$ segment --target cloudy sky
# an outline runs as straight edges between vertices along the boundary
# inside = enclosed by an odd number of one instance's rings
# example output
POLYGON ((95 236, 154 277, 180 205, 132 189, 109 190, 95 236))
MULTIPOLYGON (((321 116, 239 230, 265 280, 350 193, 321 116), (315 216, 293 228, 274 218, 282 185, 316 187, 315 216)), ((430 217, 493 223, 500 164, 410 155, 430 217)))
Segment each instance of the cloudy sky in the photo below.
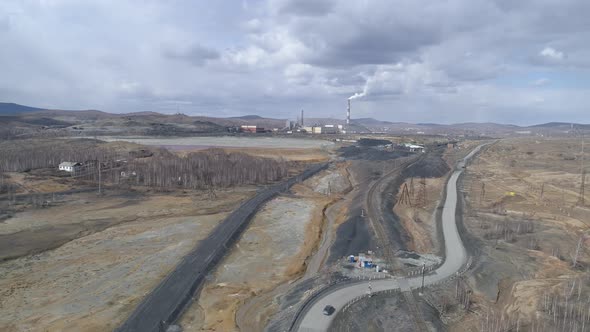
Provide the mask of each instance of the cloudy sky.
POLYGON ((347 98, 353 96, 353 117, 370 117, 393 121, 450 123, 472 121, 529 124, 551 121, 590 122, 590 0, 308 0, 128 0, 2 0, 0 4, 0 101, 59 109, 99 109, 111 112, 149 111, 224 116, 253 114, 294 119, 301 108, 311 117, 344 117, 347 98))

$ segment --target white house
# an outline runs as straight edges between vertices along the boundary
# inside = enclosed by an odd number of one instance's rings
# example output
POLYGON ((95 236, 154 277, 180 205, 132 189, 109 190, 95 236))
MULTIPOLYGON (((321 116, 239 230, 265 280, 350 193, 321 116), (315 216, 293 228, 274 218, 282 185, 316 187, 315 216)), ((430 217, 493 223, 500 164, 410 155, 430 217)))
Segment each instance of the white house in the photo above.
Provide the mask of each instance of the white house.
POLYGON ((411 152, 425 152, 425 148, 423 146, 415 145, 413 145, 408 146, 408 147, 411 152))
POLYGON ((79 170, 82 165, 81 163, 77 162, 63 162, 59 164, 59 170, 60 170, 68 172, 73 172, 79 170))
POLYGON ((405 143, 404 146, 411 152, 425 152, 425 147, 423 146, 413 144, 405 143))

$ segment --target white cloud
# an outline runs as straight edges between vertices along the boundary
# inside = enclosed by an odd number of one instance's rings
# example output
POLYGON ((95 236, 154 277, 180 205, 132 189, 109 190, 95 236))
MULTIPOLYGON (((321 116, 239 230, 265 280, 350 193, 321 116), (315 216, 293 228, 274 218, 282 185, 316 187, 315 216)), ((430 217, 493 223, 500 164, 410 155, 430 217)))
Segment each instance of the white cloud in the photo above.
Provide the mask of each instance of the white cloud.
POLYGON ((549 84, 550 82, 550 80, 546 78, 540 78, 538 79, 533 81, 532 84, 532 85, 537 86, 545 86, 549 84))
POLYGON ((247 21, 243 24, 244 29, 249 32, 252 33, 257 33, 261 31, 262 27, 263 26, 262 21, 257 18, 254 18, 247 21))
POLYGON ((562 52, 557 50, 551 47, 547 47, 540 51, 539 54, 540 56, 545 57, 552 60, 556 60, 558 61, 562 60, 567 56, 562 52))

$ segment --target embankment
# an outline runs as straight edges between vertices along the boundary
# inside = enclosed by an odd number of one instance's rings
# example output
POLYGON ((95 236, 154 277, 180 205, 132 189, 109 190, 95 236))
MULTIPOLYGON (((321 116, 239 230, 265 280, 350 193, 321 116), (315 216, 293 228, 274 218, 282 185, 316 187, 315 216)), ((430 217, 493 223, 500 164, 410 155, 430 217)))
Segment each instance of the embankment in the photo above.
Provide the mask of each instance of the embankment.
POLYGON ((261 205, 278 194, 287 190, 295 184, 310 177, 329 166, 325 163, 311 166, 299 175, 279 184, 271 186, 258 192, 256 196, 245 202, 214 229, 209 236, 198 244, 177 266, 172 273, 165 278, 140 304, 123 325, 119 327, 116 331, 158 331, 177 320, 199 290, 203 283, 205 277, 221 260, 231 246, 235 243, 247 226, 252 217, 261 205))

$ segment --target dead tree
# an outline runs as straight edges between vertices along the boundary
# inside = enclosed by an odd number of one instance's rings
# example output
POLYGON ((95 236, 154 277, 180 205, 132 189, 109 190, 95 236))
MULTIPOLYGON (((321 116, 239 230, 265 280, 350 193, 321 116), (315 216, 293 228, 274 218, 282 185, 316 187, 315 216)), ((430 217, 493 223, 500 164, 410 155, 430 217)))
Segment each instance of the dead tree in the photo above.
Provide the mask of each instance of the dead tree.
POLYGON ((457 301, 457 303, 461 305, 464 310, 468 311, 470 307, 470 300, 472 291, 471 290, 467 284, 463 281, 461 277, 459 277, 456 282, 456 286, 455 297, 457 301))
POLYGON ((584 237, 583 234, 579 239, 578 243, 576 247, 575 253, 572 259, 572 267, 575 268, 576 268, 578 261, 579 255, 583 245, 583 241, 584 237))

